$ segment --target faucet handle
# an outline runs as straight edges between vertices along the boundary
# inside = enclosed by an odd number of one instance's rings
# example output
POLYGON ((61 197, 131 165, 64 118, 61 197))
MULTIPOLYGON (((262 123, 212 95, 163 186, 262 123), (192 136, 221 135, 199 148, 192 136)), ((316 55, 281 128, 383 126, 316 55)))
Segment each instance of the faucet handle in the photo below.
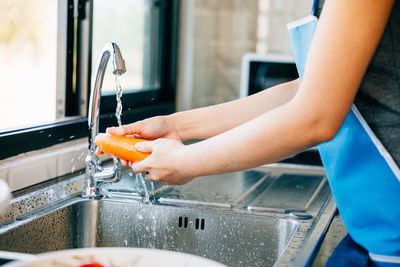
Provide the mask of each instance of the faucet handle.
POLYGON ((97 156, 93 153, 89 152, 86 158, 86 172, 85 185, 84 189, 82 193, 82 197, 87 198, 101 198, 104 196, 102 188, 102 183, 108 183, 117 182, 121 180, 122 173, 120 170, 120 162, 118 158, 113 157, 114 165, 113 167, 102 168, 99 164, 100 162, 97 156))
POLYGON ((109 183, 118 182, 120 181, 122 176, 120 159, 116 157, 112 156, 114 164, 113 167, 102 168, 101 172, 96 172, 94 175, 94 180, 95 178, 96 182, 103 183, 109 183))

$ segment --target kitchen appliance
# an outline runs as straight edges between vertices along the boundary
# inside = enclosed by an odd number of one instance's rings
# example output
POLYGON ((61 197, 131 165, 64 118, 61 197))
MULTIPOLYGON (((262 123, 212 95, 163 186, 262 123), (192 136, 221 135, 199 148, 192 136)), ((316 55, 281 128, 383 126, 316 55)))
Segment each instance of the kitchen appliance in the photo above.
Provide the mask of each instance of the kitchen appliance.
POLYGON ((293 80, 299 77, 297 71, 293 56, 282 54, 269 54, 249 53, 245 53, 242 58, 241 66, 240 87, 240 97, 242 98, 278 84, 293 80))

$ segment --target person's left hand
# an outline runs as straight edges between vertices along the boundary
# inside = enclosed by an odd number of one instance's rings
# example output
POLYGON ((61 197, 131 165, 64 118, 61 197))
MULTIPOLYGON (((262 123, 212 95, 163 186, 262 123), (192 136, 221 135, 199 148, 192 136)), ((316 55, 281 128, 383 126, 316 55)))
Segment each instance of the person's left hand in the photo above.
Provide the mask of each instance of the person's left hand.
POLYGON ((190 181, 195 177, 191 177, 189 171, 184 169, 183 163, 185 158, 186 146, 180 141, 172 139, 165 139, 161 138, 154 141, 142 142, 136 144, 135 147, 139 151, 152 154, 144 160, 136 163, 129 163, 135 173, 146 172, 146 179, 150 181, 156 181, 171 185, 181 185, 190 181))

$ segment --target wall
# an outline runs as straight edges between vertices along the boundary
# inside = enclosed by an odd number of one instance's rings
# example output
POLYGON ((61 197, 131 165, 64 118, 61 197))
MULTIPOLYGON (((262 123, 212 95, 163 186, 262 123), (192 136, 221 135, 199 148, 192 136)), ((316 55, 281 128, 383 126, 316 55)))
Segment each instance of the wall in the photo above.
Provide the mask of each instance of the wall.
POLYGON ((182 1, 180 39, 180 57, 178 99, 178 110, 200 107, 236 99, 239 93, 240 65, 242 55, 247 52, 292 54, 286 24, 307 15, 312 5, 312 0, 187 0, 182 1))

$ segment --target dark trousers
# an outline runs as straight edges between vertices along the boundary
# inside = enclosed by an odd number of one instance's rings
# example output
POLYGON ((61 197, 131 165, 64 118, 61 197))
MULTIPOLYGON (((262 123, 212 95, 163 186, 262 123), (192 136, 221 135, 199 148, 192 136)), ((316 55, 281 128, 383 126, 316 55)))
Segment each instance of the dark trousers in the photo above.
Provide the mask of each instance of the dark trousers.
POLYGON ((331 256, 329 258, 325 266, 328 267, 389 267, 400 267, 400 264, 393 263, 375 262, 370 259, 368 255, 368 251, 363 248, 356 243, 348 234, 339 244, 335 249, 331 256))

